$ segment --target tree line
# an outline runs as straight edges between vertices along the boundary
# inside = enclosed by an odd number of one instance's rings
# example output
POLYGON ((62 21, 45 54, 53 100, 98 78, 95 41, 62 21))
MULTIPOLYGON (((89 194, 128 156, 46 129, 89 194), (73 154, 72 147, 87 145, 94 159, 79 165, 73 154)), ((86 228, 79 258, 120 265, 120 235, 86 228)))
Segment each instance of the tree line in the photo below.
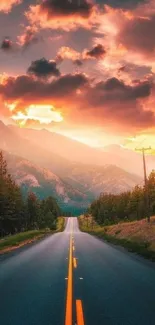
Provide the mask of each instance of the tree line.
POLYGON ((61 212, 59 207, 55 199, 51 196, 44 200, 40 201, 33 192, 29 192, 27 197, 24 199, 20 188, 12 178, 8 171, 7 163, 4 157, 2 152, 0 152, 0 237, 24 231, 36 229, 41 229, 45 228, 56 229, 57 219, 61 212))
POLYGON ((92 203, 88 211, 92 216, 97 223, 101 225, 106 224, 111 224, 116 223, 122 221, 130 221, 139 220, 145 218, 147 214, 152 215, 155 213, 155 171, 152 171, 148 178, 147 183, 147 203, 146 200, 146 190, 145 186, 143 187, 137 186, 131 191, 126 192, 115 195, 113 194, 103 193, 94 201, 92 203))

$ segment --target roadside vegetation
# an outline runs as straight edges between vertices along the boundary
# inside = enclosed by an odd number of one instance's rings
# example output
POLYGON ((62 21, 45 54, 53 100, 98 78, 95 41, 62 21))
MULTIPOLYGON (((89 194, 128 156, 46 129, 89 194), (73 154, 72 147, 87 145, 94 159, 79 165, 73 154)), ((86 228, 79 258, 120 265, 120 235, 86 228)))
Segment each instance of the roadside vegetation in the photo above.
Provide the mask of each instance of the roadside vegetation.
POLYGON ((126 248, 130 251, 135 252, 145 257, 155 261, 155 217, 150 217, 150 223, 145 219, 139 221, 127 222, 121 222, 108 226, 101 226, 96 223, 92 217, 84 216, 79 216, 79 226, 81 231, 87 232, 100 238, 117 245, 120 245, 126 248))
POLYGON ((96 200, 92 202, 89 209, 88 214, 91 214, 96 222, 100 225, 109 225, 114 224, 120 222, 127 222, 136 220, 140 220, 146 217, 148 213, 150 216, 155 214, 155 171, 152 171, 148 178, 147 187, 148 205, 146 205, 145 187, 136 186, 132 191, 130 191, 118 194, 117 195, 104 193, 99 196, 96 200))
POLYGON ((82 231, 86 231, 115 244, 121 245, 148 258, 155 260, 155 217, 151 218, 147 216, 155 215, 155 171, 152 171, 148 178, 147 185, 147 205, 146 202, 146 188, 144 187, 136 186, 133 190, 115 195, 106 193, 101 194, 90 206, 85 216, 79 218, 80 227, 82 231))
POLYGON ((63 231, 65 226, 65 218, 63 217, 58 217, 57 222, 57 226, 55 230, 52 230, 48 228, 43 229, 39 230, 30 230, 25 232, 21 232, 14 235, 10 235, 0 239, 0 253, 6 252, 12 250, 13 250, 26 244, 28 244, 40 239, 46 236, 50 235, 54 233, 63 231))
POLYGON ((121 245, 148 258, 155 260, 155 217, 150 217, 151 215, 155 215, 155 171, 152 171, 147 180, 147 189, 144 187, 137 186, 131 191, 118 194, 117 195, 105 193, 100 195, 99 198, 92 202, 85 216, 80 217, 79 221, 81 230, 88 232, 115 244, 121 245), (146 200, 146 192, 147 194, 147 203, 146 200))
POLYGON ((65 219, 62 217, 58 217, 61 215, 61 211, 55 199, 51 196, 44 200, 39 200, 33 192, 29 192, 28 196, 25 198, 23 198, 20 188, 13 180, 7 169, 7 163, 4 158, 2 152, 0 152, 0 251, 7 247, 11 247, 20 245, 22 241, 26 243, 42 237, 49 233, 52 233, 58 231, 62 231, 64 228, 65 219))

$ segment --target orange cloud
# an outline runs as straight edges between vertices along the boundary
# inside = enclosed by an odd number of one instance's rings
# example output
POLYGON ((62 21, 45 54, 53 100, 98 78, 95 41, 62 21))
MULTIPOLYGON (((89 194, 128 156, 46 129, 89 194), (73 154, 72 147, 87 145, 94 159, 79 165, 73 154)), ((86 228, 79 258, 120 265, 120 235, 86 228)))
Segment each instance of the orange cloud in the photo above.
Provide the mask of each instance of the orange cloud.
POLYGON ((35 5, 31 5, 29 9, 25 14, 31 25, 34 25, 40 28, 45 29, 59 29, 67 31, 74 30, 80 27, 83 27, 89 29, 97 22, 96 17, 97 11, 96 6, 85 0, 80 3, 74 3, 73 1, 69 1, 65 0, 66 1, 59 0, 49 1, 51 0, 46 0, 41 4, 35 5))
POLYGON ((57 54, 56 61, 61 62, 61 60, 68 59, 72 60, 76 60, 81 59, 81 54, 75 50, 69 47, 61 47, 58 52, 57 54))
POLYGON ((36 26, 27 26, 22 34, 17 37, 18 41, 18 43, 21 47, 25 48, 29 46, 29 45, 33 43, 37 43, 38 39, 38 37, 36 35, 38 30, 36 26))
POLYGON ((77 51, 72 48, 68 47, 61 47, 58 52, 55 60, 57 63, 61 63, 64 59, 68 59, 72 61, 79 66, 81 66, 82 65, 84 61, 93 59, 100 60, 104 58, 106 54, 106 50, 104 49, 103 45, 99 44, 95 44, 91 49, 86 49, 81 52, 81 53, 77 51))
POLYGON ((98 31, 101 35, 98 39, 103 45, 107 49, 107 53, 104 59, 100 64, 99 69, 103 68, 103 71, 112 72, 116 77, 118 69, 122 66, 123 62, 127 62, 127 64, 132 62, 139 66, 152 66, 152 71, 155 72, 155 40, 153 32, 155 28, 155 2, 151 0, 146 1, 129 10, 117 8, 112 8, 108 6, 105 6, 105 10, 98 18, 99 23, 98 27, 98 31))
MULTIPOLYGON (((30 76, 19 76, 15 78, 8 78, 0 87, 0 93, 5 103, 6 101, 12 116, 17 120, 26 124, 32 120, 40 124, 41 120, 44 124, 47 117, 49 118, 43 108, 51 106, 55 108, 54 113, 59 113, 58 118, 60 118, 60 113, 66 123, 79 125, 83 124, 83 120, 88 125, 94 125, 120 133, 135 132, 140 132, 143 130, 154 128, 155 120, 155 113, 153 109, 149 104, 149 101, 153 102, 154 85, 150 81, 137 82, 130 84, 116 78, 112 78, 98 82, 90 78, 83 74, 69 74, 65 75, 61 75, 49 81, 45 80, 39 80, 30 76)), ((49 121, 51 121, 51 116, 49 121)))
POLYGON ((17 5, 21 3, 23 1, 21 0, 1 0, 0 3, 0 11, 4 11, 6 13, 10 12, 11 9, 13 5, 17 5))

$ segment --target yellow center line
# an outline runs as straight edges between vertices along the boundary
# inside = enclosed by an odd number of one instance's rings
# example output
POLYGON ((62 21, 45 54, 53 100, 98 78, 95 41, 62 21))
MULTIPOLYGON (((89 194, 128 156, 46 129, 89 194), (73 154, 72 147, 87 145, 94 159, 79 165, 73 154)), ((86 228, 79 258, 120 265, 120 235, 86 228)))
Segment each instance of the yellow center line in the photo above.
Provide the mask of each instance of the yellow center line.
POLYGON ((76 300, 76 307, 77 321, 77 325, 84 325, 84 319, 83 312, 82 301, 80 300, 76 300))
POLYGON ((75 246, 73 244, 73 251, 75 251, 75 246))
POLYGON ((74 268, 77 268, 77 262, 76 258, 73 258, 73 262, 74 268))
POLYGON ((72 258, 72 235, 71 233, 70 240, 69 258, 68 275, 67 293, 66 308, 65 325, 72 325, 72 306, 73 288, 72 290, 73 282, 73 275, 72 258))

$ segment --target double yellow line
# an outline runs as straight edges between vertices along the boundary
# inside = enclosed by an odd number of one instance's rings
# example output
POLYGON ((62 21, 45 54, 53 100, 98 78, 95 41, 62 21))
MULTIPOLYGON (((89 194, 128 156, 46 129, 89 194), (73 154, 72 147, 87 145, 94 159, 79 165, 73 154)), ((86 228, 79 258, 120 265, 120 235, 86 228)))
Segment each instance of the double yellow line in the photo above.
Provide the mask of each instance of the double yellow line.
MULTIPOLYGON (((76 258, 73 258, 73 247, 72 230, 71 232, 69 250, 69 256, 68 275, 67 291, 66 308, 66 312, 65 321, 65 325, 73 325, 73 310, 72 312, 73 306, 73 264, 75 268, 77 267, 77 263, 76 258)), ((84 319, 83 314, 82 301, 80 300, 76 300, 76 307, 77 321, 77 325, 84 325, 84 319)), ((75 251, 75 246, 74 249, 75 251)))

